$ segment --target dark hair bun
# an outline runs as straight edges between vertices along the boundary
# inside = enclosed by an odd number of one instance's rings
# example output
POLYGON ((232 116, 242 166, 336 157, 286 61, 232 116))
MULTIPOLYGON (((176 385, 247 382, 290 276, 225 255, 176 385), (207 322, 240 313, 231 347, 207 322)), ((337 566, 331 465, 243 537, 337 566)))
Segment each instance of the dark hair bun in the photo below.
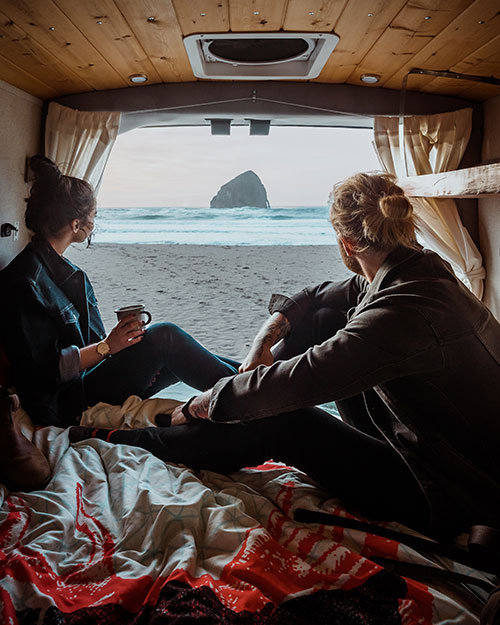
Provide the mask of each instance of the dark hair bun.
POLYGON ((62 175, 58 167, 47 157, 40 155, 36 155, 30 158, 30 166, 35 175, 36 180, 44 178, 46 179, 55 181, 59 179, 62 175))

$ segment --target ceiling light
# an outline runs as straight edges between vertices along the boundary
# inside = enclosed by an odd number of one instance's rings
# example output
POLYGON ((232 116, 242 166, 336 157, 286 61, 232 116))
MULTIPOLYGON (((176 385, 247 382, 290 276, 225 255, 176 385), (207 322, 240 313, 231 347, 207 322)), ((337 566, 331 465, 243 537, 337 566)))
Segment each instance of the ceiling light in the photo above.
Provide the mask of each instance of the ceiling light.
POLYGON ((137 73, 139 74, 133 74, 129 76, 129 79, 131 83, 136 84, 140 84, 146 82, 148 79, 147 75, 142 73, 137 73))
POLYGON ((380 78, 380 76, 379 75, 371 74, 362 74, 360 78, 361 81, 368 84, 373 84, 379 82, 380 78))

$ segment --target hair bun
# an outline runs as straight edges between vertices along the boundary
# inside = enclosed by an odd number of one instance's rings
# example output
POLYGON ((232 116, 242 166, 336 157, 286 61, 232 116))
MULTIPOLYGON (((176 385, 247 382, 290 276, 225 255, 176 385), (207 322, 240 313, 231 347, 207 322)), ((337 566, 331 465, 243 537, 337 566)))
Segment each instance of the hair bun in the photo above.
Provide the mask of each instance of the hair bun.
POLYGON ((413 213, 413 208, 410 202, 406 196, 402 194, 392 194, 390 195, 385 195, 379 198, 378 202, 378 206, 383 216, 388 219, 395 220, 405 220, 411 217, 413 213))
POLYGON ((40 155, 36 155, 31 157, 30 162, 30 166, 35 175, 35 179, 43 178, 55 180, 59 179, 62 175, 58 167, 48 158, 44 156, 40 155))

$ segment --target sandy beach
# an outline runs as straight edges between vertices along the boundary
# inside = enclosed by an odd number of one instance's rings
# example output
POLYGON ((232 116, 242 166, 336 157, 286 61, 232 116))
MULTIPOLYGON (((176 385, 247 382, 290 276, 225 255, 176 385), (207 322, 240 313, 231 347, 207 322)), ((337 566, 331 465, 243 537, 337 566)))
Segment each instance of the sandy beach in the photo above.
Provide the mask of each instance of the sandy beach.
POLYGON ((65 253, 71 261, 86 271, 94 287, 107 332, 115 325, 114 308, 143 302, 153 316, 153 321, 172 321, 192 334, 208 348, 216 353, 239 359, 244 357, 256 332, 268 315, 267 306, 271 294, 276 292, 291 295, 305 286, 310 286, 326 280, 340 280, 350 275, 340 259, 336 245, 304 246, 242 246, 111 244, 99 243, 88 249, 83 246, 73 246, 65 253))

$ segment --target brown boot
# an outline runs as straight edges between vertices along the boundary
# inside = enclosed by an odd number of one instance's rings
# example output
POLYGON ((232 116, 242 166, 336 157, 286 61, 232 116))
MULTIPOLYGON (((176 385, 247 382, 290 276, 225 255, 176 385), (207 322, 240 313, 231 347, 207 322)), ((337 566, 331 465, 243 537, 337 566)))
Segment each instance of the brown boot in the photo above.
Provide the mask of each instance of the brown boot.
POLYGON ((22 434, 13 418, 13 412, 19 407, 19 401, 17 395, 10 395, 7 390, 0 386, 0 480, 9 490, 26 492, 45 488, 51 477, 50 467, 46 458, 38 448, 22 434))

